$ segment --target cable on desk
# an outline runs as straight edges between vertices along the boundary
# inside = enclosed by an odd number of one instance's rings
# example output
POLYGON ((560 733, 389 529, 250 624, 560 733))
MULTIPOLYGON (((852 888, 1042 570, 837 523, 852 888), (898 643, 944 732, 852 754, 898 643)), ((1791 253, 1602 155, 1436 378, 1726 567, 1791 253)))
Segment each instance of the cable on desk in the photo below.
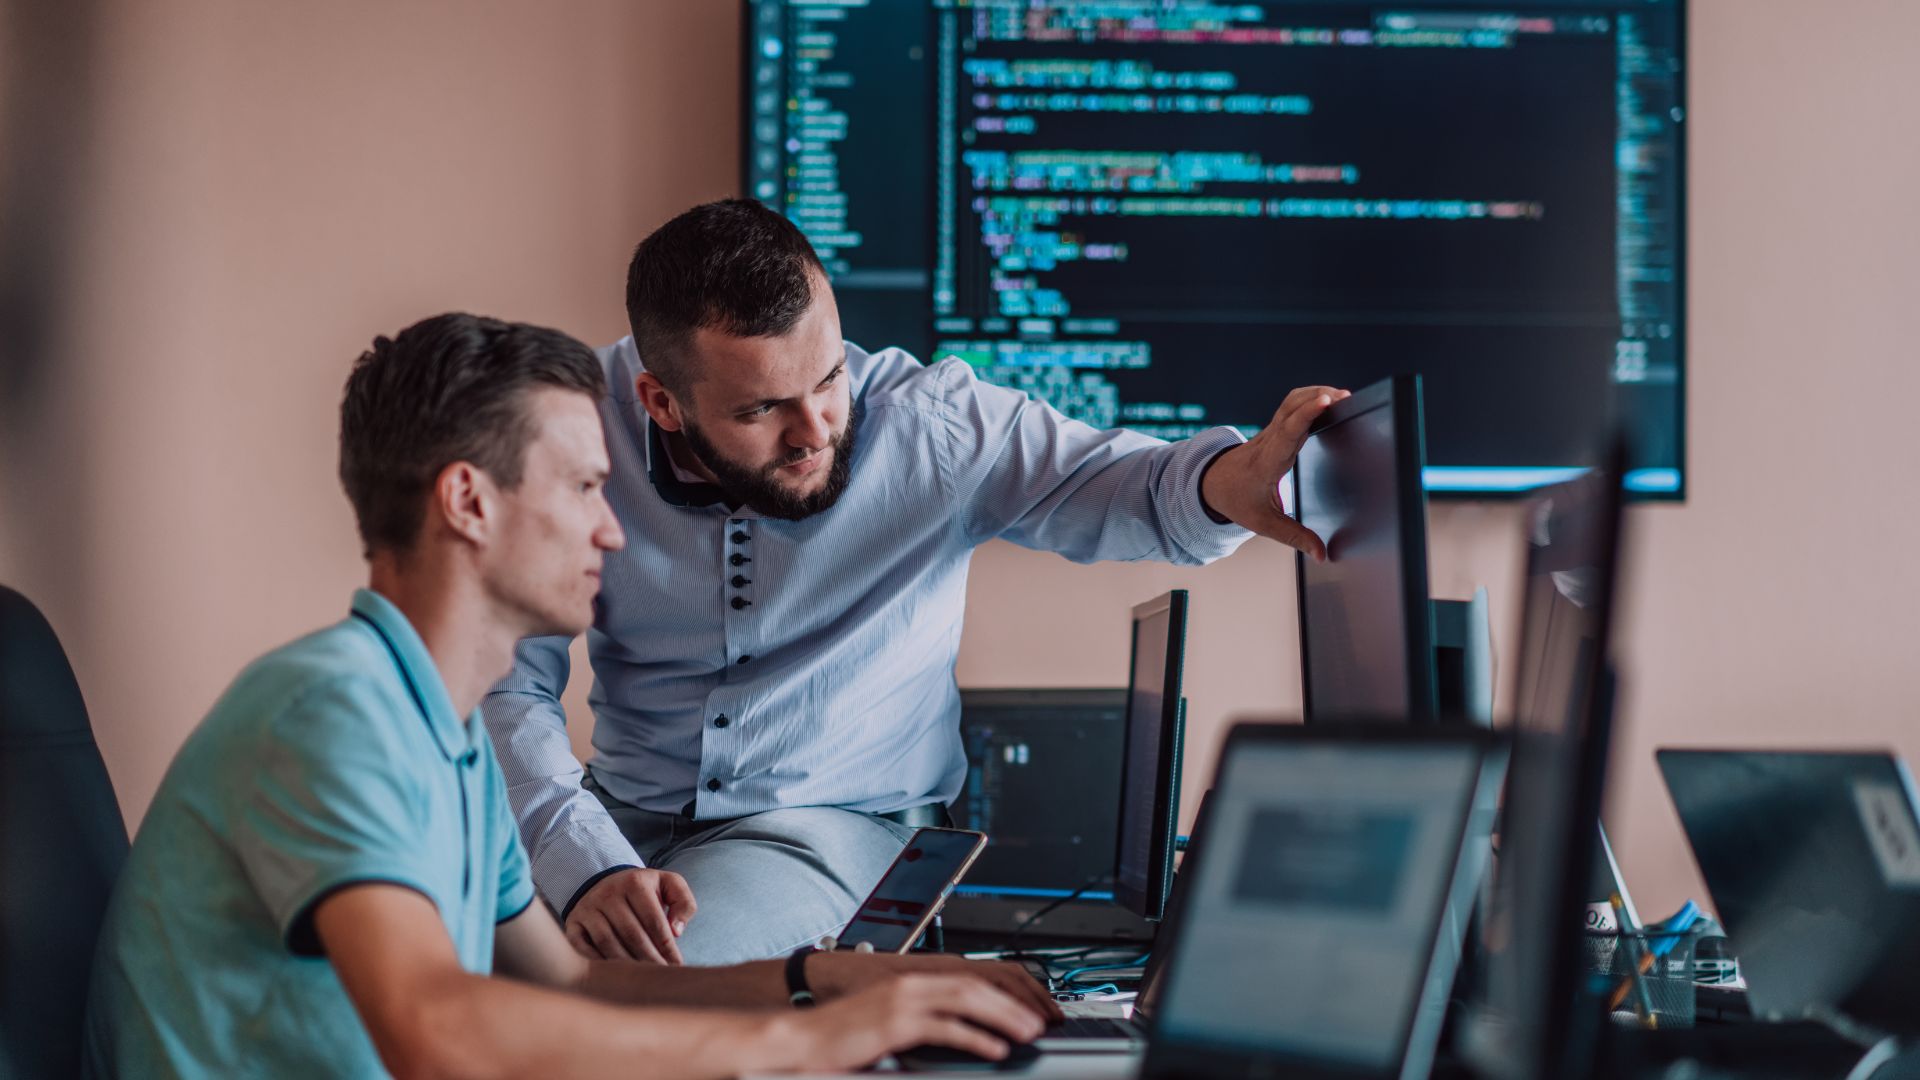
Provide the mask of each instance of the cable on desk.
POLYGON ((1071 984, 1076 977, 1085 973, 1124 969, 1137 967, 1145 963, 1150 956, 1151 952, 1141 954, 1127 961, 1104 964, 1083 966, 1069 971, 1063 975, 1057 977, 1057 981, 1063 984, 1071 984))
POLYGON ((1069 893, 1045 905, 1022 921, 1014 930, 999 951, 1009 954, 1016 954, 1016 944, 1028 929, 1047 915, 1082 895, 1090 889, 1109 880, 1111 875, 1103 873, 1089 878, 1069 893))
POLYGON ((1900 1055, 1903 1048, 1900 1039, 1894 1036, 1888 1036, 1867 1050, 1847 1075, 1845 1080, 1869 1080, 1878 1072, 1880 1068, 1900 1055))

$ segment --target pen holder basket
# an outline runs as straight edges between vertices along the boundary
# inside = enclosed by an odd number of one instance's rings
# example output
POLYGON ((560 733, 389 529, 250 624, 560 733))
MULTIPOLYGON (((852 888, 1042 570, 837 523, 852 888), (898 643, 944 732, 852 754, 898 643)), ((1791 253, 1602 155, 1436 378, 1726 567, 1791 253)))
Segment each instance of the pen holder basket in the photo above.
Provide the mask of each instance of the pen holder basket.
POLYGON ((1585 941, 1585 961, 1612 1013, 1624 1022, 1638 1021, 1642 1026, 1666 1028, 1692 1027, 1695 1019, 1694 958, 1696 935, 1690 932, 1644 930, 1638 931, 1588 931, 1585 941))

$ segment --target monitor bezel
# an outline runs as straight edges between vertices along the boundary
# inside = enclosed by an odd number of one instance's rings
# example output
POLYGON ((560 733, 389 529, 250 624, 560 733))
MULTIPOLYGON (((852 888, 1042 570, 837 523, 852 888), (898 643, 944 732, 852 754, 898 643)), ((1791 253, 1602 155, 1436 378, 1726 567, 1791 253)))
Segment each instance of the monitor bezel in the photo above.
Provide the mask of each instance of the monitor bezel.
MULTIPOLYGON (((1309 428, 1308 437, 1384 407, 1390 409, 1395 443, 1394 464, 1399 491, 1399 542, 1402 574, 1401 600, 1406 628, 1407 697, 1405 724, 1426 725, 1438 722, 1437 691, 1427 557, 1426 490, 1420 479, 1424 469, 1424 430, 1420 377, 1416 374, 1401 374, 1364 387, 1326 409, 1309 428)), ((1308 555, 1295 553, 1296 603, 1303 717, 1309 725, 1348 722, 1346 717, 1317 717, 1313 701, 1307 603, 1308 555)), ((1298 518, 1304 492, 1296 461, 1292 474, 1293 487, 1292 516, 1298 518)))
MULTIPOLYGON (((1578 714, 1583 730, 1565 733, 1575 744, 1579 758, 1571 793, 1572 813, 1562 840, 1564 860, 1555 889, 1555 908, 1568 915, 1567 927, 1576 927, 1572 916, 1591 900, 1594 862, 1597 856, 1612 736, 1613 678, 1612 642, 1619 587, 1625 496, 1623 486, 1628 458, 1626 439, 1616 436, 1599 466, 1607 480, 1602 511, 1606 520, 1597 557, 1605 575, 1605 588, 1600 590, 1595 622, 1597 642, 1588 681, 1589 693, 1578 714)), ((1581 1025, 1580 994, 1585 982, 1585 941, 1582 932, 1562 933, 1551 954, 1544 989, 1548 1002, 1530 1058, 1521 1064, 1533 1075, 1549 1075, 1568 1067, 1586 1053, 1596 1032, 1581 1025)), ((1539 491, 1538 498, 1549 498, 1559 485, 1539 491)), ((1529 551, 1528 580, 1532 579, 1534 551, 1529 551)), ((1524 722, 1516 712, 1516 729, 1524 722)))
POLYGON ((1112 893, 1117 904, 1151 922, 1163 918, 1172 874, 1184 739, 1185 703, 1182 696, 1184 657, 1189 601, 1188 590, 1176 589, 1132 608, 1130 621, 1125 750, 1122 759, 1120 819, 1117 830, 1112 893), (1163 683, 1162 711, 1153 802, 1146 888, 1143 893, 1123 883, 1120 873, 1126 842, 1127 791, 1134 736, 1132 727, 1134 675, 1139 660, 1137 627, 1143 620, 1164 614, 1168 616, 1167 658, 1163 683))
MULTIPOLYGON (((1483 1022, 1498 1035, 1469 1042, 1468 1062, 1491 1075, 1524 1078, 1561 1075, 1587 1056, 1597 1033, 1590 1018, 1599 1014, 1580 1003, 1585 980, 1585 936, 1574 917, 1590 900, 1602 836, 1600 827, 1612 741, 1613 673, 1611 644, 1618 601, 1626 494, 1622 486, 1629 454, 1624 434, 1615 433, 1595 467, 1606 481, 1599 514, 1603 521, 1594 560, 1603 573, 1603 588, 1596 590, 1595 628, 1598 645, 1592 656, 1588 695, 1577 715, 1578 730, 1564 732, 1576 757, 1570 783, 1561 795, 1569 812, 1555 847, 1560 856, 1559 865, 1545 873, 1552 909, 1565 913, 1564 931, 1546 944, 1545 954, 1534 957, 1543 967, 1518 974, 1533 985, 1520 991, 1525 1004, 1538 1010, 1524 1023, 1496 1014, 1503 1003, 1482 990, 1475 1001, 1495 1014, 1483 1022)), ((1531 637, 1544 632, 1529 601, 1541 550, 1530 544, 1521 586, 1522 626, 1517 648, 1520 664, 1526 662, 1531 637)), ((1529 737, 1529 703, 1519 700, 1525 669, 1515 671, 1512 757, 1506 780, 1509 792, 1527 763, 1521 743, 1529 737)), ((1493 906, 1526 900, 1508 895, 1504 865, 1498 867, 1490 895, 1493 906)), ((1577 480, 1534 490, 1531 504, 1537 506, 1577 480)), ((1503 844, 1503 850, 1518 853, 1519 845, 1503 844)), ((1521 949, 1541 943, 1517 943, 1521 949)))

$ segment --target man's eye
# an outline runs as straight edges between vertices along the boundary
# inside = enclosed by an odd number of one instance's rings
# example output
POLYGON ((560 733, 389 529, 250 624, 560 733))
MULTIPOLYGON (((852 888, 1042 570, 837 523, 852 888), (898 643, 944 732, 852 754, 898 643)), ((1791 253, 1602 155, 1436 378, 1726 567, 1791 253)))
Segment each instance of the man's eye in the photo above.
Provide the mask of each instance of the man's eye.
POLYGON ((844 371, 844 368, 837 369, 824 379, 820 385, 823 387, 832 385, 840 378, 844 371))
POLYGON ((763 405, 756 408, 752 409, 740 414, 744 418, 757 418, 767 415, 771 412, 773 407, 770 405, 763 405))

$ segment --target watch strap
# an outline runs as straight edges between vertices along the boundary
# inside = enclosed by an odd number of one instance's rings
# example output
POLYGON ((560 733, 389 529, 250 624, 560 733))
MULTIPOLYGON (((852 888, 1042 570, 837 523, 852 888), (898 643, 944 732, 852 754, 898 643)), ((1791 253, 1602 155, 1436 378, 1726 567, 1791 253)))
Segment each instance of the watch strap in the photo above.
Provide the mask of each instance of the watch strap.
POLYGON ((787 959, 785 967, 785 980, 789 995, 789 1003, 795 1008, 806 1008, 815 1005, 815 997, 805 978, 805 964, 807 957, 820 950, 809 946, 794 951, 787 959))

